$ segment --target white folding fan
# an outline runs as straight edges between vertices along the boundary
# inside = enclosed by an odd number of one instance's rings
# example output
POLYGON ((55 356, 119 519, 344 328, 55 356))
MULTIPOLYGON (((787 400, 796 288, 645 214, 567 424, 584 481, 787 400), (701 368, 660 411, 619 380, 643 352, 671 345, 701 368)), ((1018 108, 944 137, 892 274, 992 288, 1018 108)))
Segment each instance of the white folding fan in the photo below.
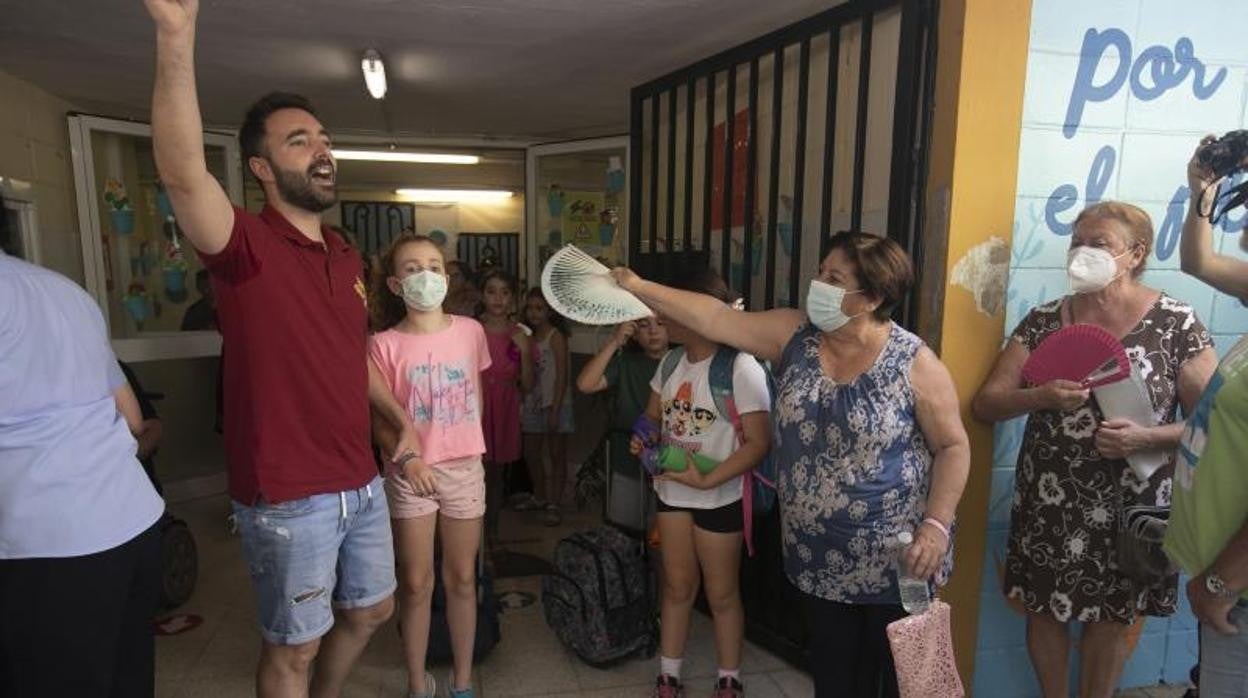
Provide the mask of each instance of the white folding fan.
POLYGON ((578 247, 568 244, 551 256, 543 268, 541 286, 548 302, 559 314, 581 323, 595 325, 610 325, 651 316, 651 311, 635 296, 618 285, 610 274, 610 270, 578 247))

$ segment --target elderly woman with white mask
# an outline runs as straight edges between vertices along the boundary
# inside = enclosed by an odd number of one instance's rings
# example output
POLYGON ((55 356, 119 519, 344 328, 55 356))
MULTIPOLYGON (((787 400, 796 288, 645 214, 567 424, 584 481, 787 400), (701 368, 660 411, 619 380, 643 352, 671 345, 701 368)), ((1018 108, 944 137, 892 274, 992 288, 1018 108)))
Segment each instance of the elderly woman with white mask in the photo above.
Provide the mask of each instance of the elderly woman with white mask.
POLYGON ((1176 611, 1176 576, 1147 581, 1129 577, 1119 565, 1118 540, 1122 508, 1135 505, 1170 506, 1174 454, 1183 426, 1175 421, 1178 404, 1189 415, 1217 363, 1210 336, 1189 305, 1143 284, 1139 279, 1152 249, 1153 227, 1147 214, 1134 205, 1102 201, 1083 210, 1074 222, 1067 265, 1072 294, 1034 308, 1016 327, 974 402, 975 416, 989 422, 1029 415, 1019 456, 1004 582, 1004 593, 1026 609, 1028 650, 1045 698, 1068 695, 1069 622, 1082 621, 1080 696, 1110 698, 1128 656, 1128 631, 1139 615, 1166 616, 1176 611), (1094 324, 1121 341, 1150 402, 1154 423, 1138 424, 1126 419, 1107 419, 1094 396, 1080 383, 1057 380, 1039 386, 1025 383, 1022 368, 1032 352, 1053 333, 1072 324, 1094 324), (1125 458, 1145 452, 1165 453, 1164 464, 1145 481, 1134 475, 1125 458))
POLYGON ((657 311, 716 343, 729 345, 771 362, 776 376, 774 457, 778 468, 785 572, 806 601, 816 695, 897 696, 897 682, 884 626, 904 615, 895 568, 898 533, 913 533, 913 543, 904 553, 907 575, 942 584, 951 569, 951 529, 969 471, 969 442, 959 416, 957 393, 947 368, 919 338, 892 322, 890 315, 913 283, 912 261, 895 241, 862 232, 841 232, 830 238, 817 278, 810 283, 806 312, 788 308, 742 313, 708 296, 675 290, 641 279, 625 268, 614 271, 617 281, 657 311))

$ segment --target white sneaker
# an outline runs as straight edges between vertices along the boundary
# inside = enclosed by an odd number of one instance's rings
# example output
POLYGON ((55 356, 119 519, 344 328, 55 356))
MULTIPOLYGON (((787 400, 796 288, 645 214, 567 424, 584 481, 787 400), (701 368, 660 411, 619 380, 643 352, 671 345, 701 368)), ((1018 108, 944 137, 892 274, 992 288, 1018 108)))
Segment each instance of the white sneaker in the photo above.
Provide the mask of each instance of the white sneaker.
POLYGON ((544 501, 529 493, 524 493, 518 496, 513 505, 513 509, 517 511, 531 511, 544 509, 547 505, 544 501))
POLYGON ((408 698, 436 698, 437 694, 437 689, 436 680, 430 672, 425 672, 425 692, 419 693, 408 691, 408 698))

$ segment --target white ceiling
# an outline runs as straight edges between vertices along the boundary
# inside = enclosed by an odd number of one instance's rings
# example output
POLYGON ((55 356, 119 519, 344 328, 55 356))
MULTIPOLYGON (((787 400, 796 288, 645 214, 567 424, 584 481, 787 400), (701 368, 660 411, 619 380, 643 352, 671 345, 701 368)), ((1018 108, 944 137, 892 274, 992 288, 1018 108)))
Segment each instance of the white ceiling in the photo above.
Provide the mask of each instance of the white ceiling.
MULTIPOLYGON (((248 103, 271 88, 302 92, 314 100, 326 124, 336 133, 367 132, 403 136, 470 136, 548 140, 626 132, 630 87, 833 6, 843 0, 201 0, 197 54, 201 106, 208 124, 237 125, 248 103), (382 106, 366 96, 358 61, 365 48, 377 48, 386 59, 391 91, 382 106)), ((154 64, 153 29, 141 0, 0 0, 0 68, 96 113, 146 119, 154 64)))

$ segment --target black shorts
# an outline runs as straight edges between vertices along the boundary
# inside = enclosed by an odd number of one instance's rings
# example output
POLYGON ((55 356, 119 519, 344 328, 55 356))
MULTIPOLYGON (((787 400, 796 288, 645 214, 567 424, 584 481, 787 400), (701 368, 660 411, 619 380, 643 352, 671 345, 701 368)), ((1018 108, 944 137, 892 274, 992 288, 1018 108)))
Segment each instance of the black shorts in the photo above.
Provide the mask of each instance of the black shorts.
POLYGON ((655 510, 659 513, 670 512, 686 512, 692 515, 694 524, 698 528, 706 531, 718 533, 737 533, 743 531, 743 516, 742 501, 739 499, 727 505, 712 509, 703 509, 687 507, 671 506, 658 499, 655 510))

